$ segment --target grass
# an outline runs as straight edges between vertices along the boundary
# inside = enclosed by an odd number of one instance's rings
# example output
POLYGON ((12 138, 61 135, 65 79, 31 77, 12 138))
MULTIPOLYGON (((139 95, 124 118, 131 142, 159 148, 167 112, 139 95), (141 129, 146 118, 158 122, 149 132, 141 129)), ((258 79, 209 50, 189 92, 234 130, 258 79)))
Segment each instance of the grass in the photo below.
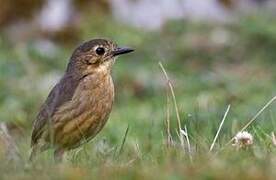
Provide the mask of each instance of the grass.
POLYGON ((94 178, 111 179, 191 179, 273 179, 276 175, 276 148, 273 143, 271 134, 276 128, 275 94, 276 90, 275 56, 275 34, 271 29, 275 26, 275 22, 263 23, 264 17, 258 17, 243 19, 239 23, 232 25, 201 24, 181 21, 171 21, 158 32, 145 32, 128 27, 103 17, 92 23, 84 19, 80 27, 80 39, 89 39, 100 35, 114 39, 119 43, 135 47, 135 53, 118 59, 113 70, 116 93, 116 99, 112 113, 106 126, 97 137, 87 144, 67 154, 65 162, 58 164, 54 163, 51 150, 44 152, 34 164, 27 163, 32 122, 40 106, 57 79, 63 72, 70 54, 76 43, 66 45, 58 45, 57 52, 50 55, 40 53, 33 44, 36 39, 20 45, 10 43, 3 34, 0 39, 0 120, 8 123, 22 159, 18 162, 10 162, 6 160, 5 150, 0 147, 0 179, 31 179, 39 177, 41 179, 89 179, 94 178), (243 127, 254 136, 254 143, 249 149, 237 151, 236 147, 225 146, 243 127), (226 42, 215 42, 216 36, 222 31, 225 36, 226 42), (187 150, 187 137, 189 137, 190 150, 187 150), (94 28, 107 21, 99 30, 94 28), (163 72, 160 68, 159 60, 163 65, 163 72), (182 137, 187 131, 189 136, 182 137), (164 79, 164 70, 168 75, 164 79), (231 109, 225 109, 230 103, 231 109))

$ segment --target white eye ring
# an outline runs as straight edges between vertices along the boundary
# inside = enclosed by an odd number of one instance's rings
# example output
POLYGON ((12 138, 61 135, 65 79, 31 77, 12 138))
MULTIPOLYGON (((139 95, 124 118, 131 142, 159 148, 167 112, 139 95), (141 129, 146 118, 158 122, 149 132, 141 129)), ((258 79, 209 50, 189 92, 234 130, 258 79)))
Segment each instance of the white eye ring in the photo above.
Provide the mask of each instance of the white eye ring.
POLYGON ((104 47, 100 46, 96 46, 98 47, 95 47, 95 50, 96 54, 100 56, 105 54, 106 51, 104 47))

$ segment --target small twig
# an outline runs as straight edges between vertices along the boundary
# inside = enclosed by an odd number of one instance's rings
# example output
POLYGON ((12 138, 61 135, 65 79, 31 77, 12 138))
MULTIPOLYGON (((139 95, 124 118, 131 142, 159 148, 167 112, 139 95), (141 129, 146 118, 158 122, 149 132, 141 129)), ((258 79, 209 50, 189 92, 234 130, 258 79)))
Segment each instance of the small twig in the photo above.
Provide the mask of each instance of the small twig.
MULTIPOLYGON (((275 96, 265 104, 257 113, 243 128, 238 132, 240 132, 244 131, 249 125, 253 123, 264 110, 276 100, 276 96, 275 96)), ((232 137, 230 141, 228 143, 227 142, 225 146, 228 146, 233 140, 235 136, 233 137, 232 137)))
POLYGON ((216 141, 221 130, 225 120, 229 111, 231 106, 229 104, 226 111, 227 112, 225 112, 222 120, 217 131, 217 132, 211 145, 209 151, 210 153, 212 151, 216 141))
POLYGON ((129 125, 128 125, 123 138, 120 148, 118 153, 118 157, 123 151, 124 146, 129 130, 129 125))

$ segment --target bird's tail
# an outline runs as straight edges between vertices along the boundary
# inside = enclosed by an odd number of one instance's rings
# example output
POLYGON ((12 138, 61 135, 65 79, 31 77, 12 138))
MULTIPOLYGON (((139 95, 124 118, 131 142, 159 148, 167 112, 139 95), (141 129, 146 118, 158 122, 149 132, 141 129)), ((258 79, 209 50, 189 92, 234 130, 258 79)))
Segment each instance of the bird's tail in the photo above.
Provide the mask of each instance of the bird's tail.
POLYGON ((37 155, 38 154, 38 150, 37 146, 33 146, 31 150, 31 152, 29 156, 29 161, 32 162, 37 155))
POLYGON ((46 144, 38 144, 40 143, 33 145, 31 149, 31 152, 29 156, 29 161, 31 162, 35 159, 38 154, 48 149, 50 147, 46 144))
POLYGON ((36 157, 39 153, 41 153, 46 150, 49 149, 49 144, 41 143, 36 143, 38 144, 34 144, 32 147, 31 152, 29 157, 29 161, 32 162, 36 157))

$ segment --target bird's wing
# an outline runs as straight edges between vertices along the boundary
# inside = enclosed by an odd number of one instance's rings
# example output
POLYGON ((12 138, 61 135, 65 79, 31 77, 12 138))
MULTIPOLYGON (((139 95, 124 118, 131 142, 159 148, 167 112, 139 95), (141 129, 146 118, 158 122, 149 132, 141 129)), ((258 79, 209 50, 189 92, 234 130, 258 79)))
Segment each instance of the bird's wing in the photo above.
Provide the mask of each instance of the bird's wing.
POLYGON ((52 119, 51 119, 57 109, 66 102, 71 100, 77 87, 79 83, 79 79, 74 78, 74 77, 69 75, 65 75, 60 81, 51 91, 49 95, 44 103, 41 107, 39 112, 33 125, 33 129, 31 139, 31 146, 32 146, 37 143, 38 140, 41 136, 44 130, 44 128, 47 123, 51 123, 52 119))

